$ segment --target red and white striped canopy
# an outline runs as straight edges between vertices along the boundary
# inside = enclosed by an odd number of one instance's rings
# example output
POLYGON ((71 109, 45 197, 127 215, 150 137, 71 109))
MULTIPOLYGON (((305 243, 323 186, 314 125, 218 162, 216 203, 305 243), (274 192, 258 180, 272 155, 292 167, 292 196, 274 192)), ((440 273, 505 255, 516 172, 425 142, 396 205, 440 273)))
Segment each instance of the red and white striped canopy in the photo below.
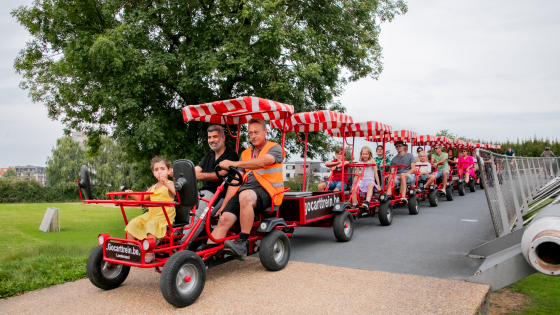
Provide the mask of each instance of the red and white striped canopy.
POLYGON ((391 142, 402 141, 406 143, 413 142, 413 139, 417 139, 418 135, 416 132, 405 130, 399 130, 386 135, 385 137, 381 136, 382 135, 366 137, 365 141, 376 142, 383 142, 383 138, 385 138, 385 142, 391 142))
POLYGON ((487 148, 487 144, 479 143, 475 143, 475 148, 485 149, 487 148))
POLYGON ((436 141, 432 141, 425 143, 431 146, 440 145, 446 147, 448 147, 452 145, 453 144, 453 140, 443 136, 437 136, 435 140, 436 141))
POLYGON ((369 121, 367 122, 351 123, 339 128, 331 129, 327 131, 330 136, 337 137, 365 137, 380 136, 388 134, 391 134, 392 130, 391 126, 379 122, 373 121, 369 121))
POLYGON ((493 145, 494 150, 495 149, 499 149, 497 150, 501 149, 501 145, 493 145))
POLYGON ((475 148, 475 143, 471 142, 467 142, 467 148, 471 149, 475 148))
POLYGON ((431 142, 432 142, 436 141, 436 137, 431 135, 418 135, 416 139, 416 140, 413 141, 413 145, 419 146, 426 145, 431 142))
POLYGON ((285 119, 274 120, 270 121, 271 127, 281 129, 284 125, 284 131, 287 132, 291 131, 302 132, 323 131, 335 128, 340 128, 347 124, 352 123, 354 119, 349 115, 327 110, 320 111, 300 113, 295 114, 289 118, 285 119))
POLYGON ((189 105, 183 109, 183 117, 185 121, 196 121, 207 122, 217 124, 244 124, 252 118, 260 118, 267 120, 283 119, 291 116, 294 112, 294 106, 256 97, 241 97, 234 99, 226 100, 196 105, 189 105))
POLYGON ((455 139, 453 142, 456 148, 466 148, 467 146, 467 142, 464 141, 460 139, 455 139))

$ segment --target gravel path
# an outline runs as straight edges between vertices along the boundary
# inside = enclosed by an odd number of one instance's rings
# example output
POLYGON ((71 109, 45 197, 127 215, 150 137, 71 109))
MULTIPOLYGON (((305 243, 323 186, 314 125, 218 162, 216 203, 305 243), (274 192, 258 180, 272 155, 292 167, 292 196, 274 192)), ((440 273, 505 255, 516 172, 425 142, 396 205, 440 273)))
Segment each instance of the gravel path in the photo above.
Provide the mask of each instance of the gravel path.
POLYGON ((198 301, 189 307, 181 309, 174 308, 163 299, 159 289, 159 275, 153 269, 145 270, 133 268, 128 278, 120 288, 106 292, 95 287, 86 279, 59 285, 0 301, 0 314, 58 314, 62 313, 83 314, 232 314, 443 314, 475 314, 479 305, 484 302, 489 290, 489 286, 451 280, 356 269, 299 262, 290 262, 284 270, 277 272, 270 272, 264 269, 257 258, 249 257, 245 263, 235 261, 208 270, 206 286, 198 301))

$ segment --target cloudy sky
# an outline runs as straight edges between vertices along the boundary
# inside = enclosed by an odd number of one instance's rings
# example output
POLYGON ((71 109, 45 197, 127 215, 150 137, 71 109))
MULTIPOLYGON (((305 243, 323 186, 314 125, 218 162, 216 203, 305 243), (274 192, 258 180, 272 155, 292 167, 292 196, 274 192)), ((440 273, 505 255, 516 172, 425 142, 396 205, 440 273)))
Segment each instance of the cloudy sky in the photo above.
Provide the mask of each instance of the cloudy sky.
MULTIPOLYGON (((379 80, 365 79, 349 84, 340 100, 356 121, 376 120, 393 126, 393 130, 406 129, 423 134, 433 134, 444 128, 465 137, 497 141, 535 136, 558 138, 560 131, 560 26, 560 2, 552 0, 531 2, 514 0, 488 1, 470 1, 418 0, 409 2, 409 12, 403 16, 398 16, 392 23, 383 25, 380 39, 384 57, 384 70, 379 80)), ((62 135, 62 124, 47 118, 47 112, 43 104, 33 104, 18 84, 22 78, 13 71, 13 60, 28 39, 27 33, 8 13, 21 4, 28 5, 31 1, 0 1, 0 116, 0 167, 29 164, 43 166, 57 138, 62 135)))

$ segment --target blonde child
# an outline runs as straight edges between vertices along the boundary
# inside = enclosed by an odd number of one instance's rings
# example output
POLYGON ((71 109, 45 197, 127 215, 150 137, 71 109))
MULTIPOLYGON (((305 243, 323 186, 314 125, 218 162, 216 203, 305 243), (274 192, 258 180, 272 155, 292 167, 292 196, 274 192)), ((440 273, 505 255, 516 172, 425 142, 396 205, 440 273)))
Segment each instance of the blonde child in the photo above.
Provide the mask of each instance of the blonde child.
MULTIPOLYGON (((134 239, 142 240, 149 237, 155 239, 165 237, 167 226, 167 221, 164 213, 161 207, 150 207, 148 212, 131 220, 128 224, 125 229, 127 233, 127 239, 136 240, 134 239)), ((151 169, 155 178, 158 180, 158 183, 149 188, 148 191, 154 194, 145 196, 145 200, 173 202, 176 192, 172 181, 168 180, 172 173, 171 162, 164 158, 155 156, 151 162, 151 169)), ((175 213, 175 207, 164 207, 171 223, 174 223, 175 213)), ((149 263, 155 260, 155 256, 152 252, 145 255, 145 262, 149 263)), ((130 197, 138 201, 138 196, 133 195, 130 197)), ((125 192, 132 192, 130 189, 125 192)))
MULTIPOLYGON (((360 158, 359 163, 363 163, 374 164, 374 165, 370 167, 366 167, 364 171, 364 175, 360 183, 359 189, 361 193, 367 193, 365 202, 360 206, 366 209, 369 209, 369 203, 371 200, 373 194, 374 188, 377 189, 378 187, 379 180, 377 168, 372 152, 370 148, 364 145, 360 152, 360 158)), ((357 204, 357 196, 358 190, 352 196, 352 202, 354 205, 357 204)), ((357 178, 355 176, 353 184, 356 184, 357 178)), ((357 173, 361 173, 361 168, 357 173)))

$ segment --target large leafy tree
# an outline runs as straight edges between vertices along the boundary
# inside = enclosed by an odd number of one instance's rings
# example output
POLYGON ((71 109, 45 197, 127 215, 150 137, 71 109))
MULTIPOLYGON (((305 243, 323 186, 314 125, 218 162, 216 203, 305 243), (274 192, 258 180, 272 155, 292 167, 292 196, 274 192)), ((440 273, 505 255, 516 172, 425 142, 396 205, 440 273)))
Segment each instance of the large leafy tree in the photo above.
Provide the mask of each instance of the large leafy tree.
POLYGON ((72 190, 76 190, 76 180, 79 179, 80 173, 80 169, 82 165, 87 165, 87 160, 85 152, 80 146, 78 142, 73 141, 72 137, 63 137, 58 139, 56 145, 51 151, 52 155, 47 158, 45 170, 48 186, 53 187, 62 193, 72 190))
MULTIPOLYGON (((63 120, 67 128, 85 131, 90 139, 88 146, 95 152, 101 144, 100 135, 109 134, 118 139, 130 159, 145 163, 155 155, 164 155, 172 159, 188 157, 196 161, 205 153, 206 123, 184 123, 180 109, 187 105, 248 95, 254 95, 294 105, 297 112, 326 109, 344 110, 335 100, 347 82, 368 76, 377 78, 382 70, 381 49, 378 39, 381 24, 408 10, 404 0, 348 0, 342 1, 320 0, 161 0, 143 1, 103 0, 38 0, 30 7, 20 7, 11 13, 30 33, 32 37, 15 61, 15 69, 25 77, 21 87, 29 90, 32 100, 46 104, 50 118, 63 120)), ((310 156, 324 155, 331 147, 323 134, 314 133, 310 138, 310 156)), ((289 152, 301 152, 301 146, 290 136, 288 143, 289 152)))

